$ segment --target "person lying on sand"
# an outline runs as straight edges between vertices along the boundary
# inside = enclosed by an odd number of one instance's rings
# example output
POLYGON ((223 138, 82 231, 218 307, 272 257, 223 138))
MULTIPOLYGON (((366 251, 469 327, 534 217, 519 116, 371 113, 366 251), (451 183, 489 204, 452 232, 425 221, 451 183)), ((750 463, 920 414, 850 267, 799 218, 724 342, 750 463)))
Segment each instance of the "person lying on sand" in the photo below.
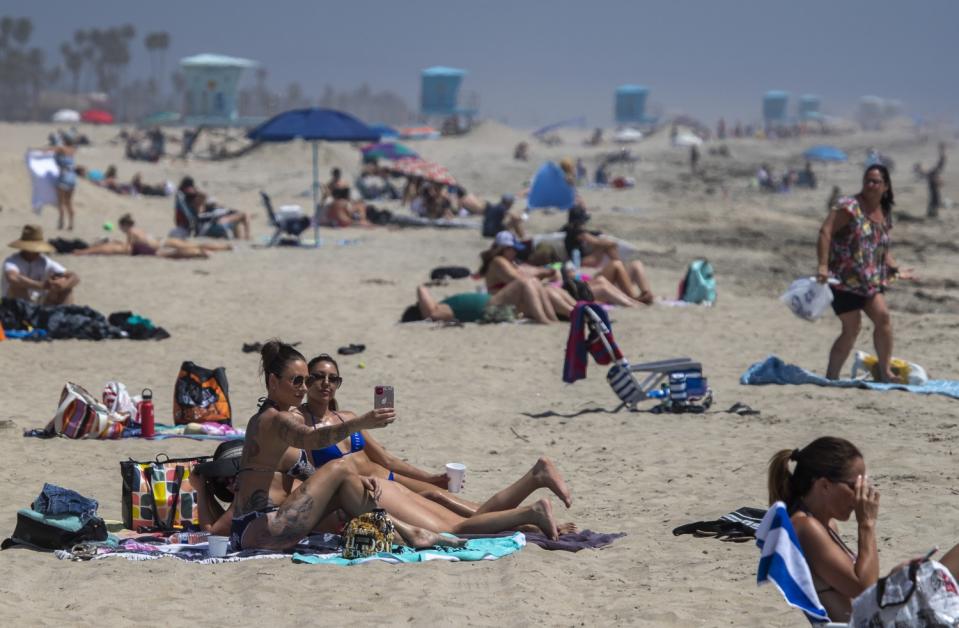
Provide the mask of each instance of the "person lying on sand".
POLYGON ((569 210, 568 223, 563 228, 567 253, 572 260, 575 250, 580 250, 580 269, 591 275, 589 284, 598 299, 608 303, 631 306, 653 303, 655 298, 644 266, 638 259, 625 263, 620 259, 617 241, 604 236, 599 232, 591 232, 584 227, 591 217, 582 204, 576 204, 569 210), (606 282, 616 288, 616 292, 609 293, 606 282))
POLYGON ((209 252, 224 251, 232 250, 232 245, 225 243, 191 242, 175 238, 168 238, 160 240, 154 238, 141 229, 135 226, 135 222, 130 214, 124 214, 118 221, 118 227, 126 236, 126 240, 122 241, 115 240, 99 243, 85 249, 74 250, 74 255, 117 255, 154 256, 175 259, 207 258, 209 252))
POLYGON ((413 322, 423 320, 443 321, 476 322, 482 320, 486 308, 491 305, 512 305, 515 309, 516 313, 538 323, 549 323, 558 320, 549 316, 551 306, 544 303, 544 288, 538 280, 531 278, 521 278, 510 282, 493 296, 487 293, 470 292, 455 294, 440 301, 436 300, 425 285, 417 287, 417 303, 407 308, 402 317, 402 322, 413 322))
MULTIPOLYGON (((879 493, 869 480, 863 456, 858 448, 847 440, 834 437, 820 437, 802 449, 783 449, 770 458, 768 473, 769 502, 785 502, 811 572, 816 591, 831 620, 838 622, 848 621, 852 606, 852 600, 878 581, 879 563, 876 526, 879 508, 879 493), (836 521, 847 521, 854 512, 858 528, 857 552, 850 549, 839 536, 836 521), (795 467, 790 472, 789 467, 794 461, 795 467)), ((953 575, 959 575, 959 544, 939 560, 953 575)), ((896 567, 893 571, 912 562, 908 561, 896 567)))
POLYGON ((266 343, 261 353, 261 363, 268 395, 248 424, 240 465, 231 531, 231 546, 234 550, 258 548, 283 550, 291 548, 331 512, 341 508, 350 518, 369 511, 379 504, 397 521, 433 532, 486 533, 510 530, 525 524, 534 524, 551 538, 558 536, 549 501, 541 500, 530 506, 497 512, 483 513, 467 519, 444 516, 433 509, 441 507, 397 483, 357 475, 349 469, 349 462, 334 459, 315 471, 278 506, 268 493, 288 447, 309 451, 333 445, 358 430, 385 427, 396 417, 392 408, 376 409, 357 419, 327 426, 309 426, 300 412, 293 412, 307 392, 308 369, 304 357, 290 345, 274 340, 266 343))
MULTIPOLYGON (((562 476, 551 460, 541 457, 527 473, 514 483, 481 504, 465 500, 447 490, 449 479, 445 472, 434 474, 418 468, 389 453, 378 441, 364 431, 356 431, 338 443, 325 448, 309 451, 309 461, 318 469, 333 460, 347 460, 357 474, 396 482, 410 490, 444 506, 449 514, 433 507, 433 511, 453 525, 457 520, 450 516, 469 517, 477 514, 507 510, 518 507, 524 499, 539 488, 548 488, 569 508, 572 502, 571 495, 562 476)), ((321 427, 343 424, 357 417, 353 412, 339 409, 335 396, 343 381, 336 360, 328 354, 320 354, 308 362, 307 401, 299 406, 299 411, 308 425, 321 427)))

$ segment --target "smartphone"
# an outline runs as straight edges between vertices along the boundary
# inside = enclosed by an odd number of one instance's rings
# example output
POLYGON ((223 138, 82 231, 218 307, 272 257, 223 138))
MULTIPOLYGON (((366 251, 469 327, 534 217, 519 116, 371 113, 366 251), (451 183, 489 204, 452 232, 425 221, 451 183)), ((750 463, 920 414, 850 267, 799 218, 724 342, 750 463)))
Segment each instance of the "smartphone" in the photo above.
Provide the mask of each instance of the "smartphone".
POLYGON ((394 408, 394 388, 391 386, 379 385, 374 387, 374 409, 387 408, 394 408))

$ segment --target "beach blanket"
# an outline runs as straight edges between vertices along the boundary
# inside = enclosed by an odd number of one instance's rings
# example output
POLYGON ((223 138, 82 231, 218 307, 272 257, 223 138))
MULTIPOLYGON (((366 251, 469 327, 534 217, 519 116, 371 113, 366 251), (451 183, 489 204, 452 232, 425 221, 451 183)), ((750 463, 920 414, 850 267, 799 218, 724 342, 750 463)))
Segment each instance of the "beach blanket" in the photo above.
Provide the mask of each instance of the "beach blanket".
POLYGON ((551 539, 540 533, 525 533, 527 542, 538 546, 546 550, 576 552, 585 549, 601 549, 609 545, 617 539, 624 537, 627 533, 599 533, 587 529, 571 533, 563 534, 556 540, 551 539))
POLYGON ((922 394, 939 394, 959 399, 959 381, 949 380, 929 380, 923 385, 910 385, 894 383, 884 383, 854 379, 830 380, 798 366, 786 363, 776 356, 769 356, 765 360, 752 364, 740 378, 740 383, 744 385, 789 384, 810 384, 829 387, 870 389, 883 391, 898 390, 922 394))
MULTIPOLYGON (((173 438, 186 438, 196 440, 224 441, 244 438, 245 432, 242 428, 237 428, 214 422, 182 425, 155 424, 155 435, 149 440, 163 440, 173 438), (191 427, 193 424, 200 427, 191 427)), ((24 430, 23 437, 52 438, 59 435, 55 433, 42 428, 24 430)), ((119 438, 142 438, 139 424, 125 428, 119 438)))
POLYGON ((479 220, 464 218, 438 219, 432 219, 416 216, 399 214, 393 213, 388 223, 404 227, 429 227, 443 229, 473 229, 478 230, 482 227, 479 220))
POLYGON ((677 536, 685 534, 690 534, 697 537, 714 537, 723 541, 742 542, 754 538, 767 509, 742 507, 735 511, 722 515, 719 519, 712 521, 700 521, 682 525, 673 529, 673 534, 677 536))
POLYGON ((362 559, 348 560, 342 558, 339 536, 327 533, 309 536, 288 552, 277 552, 265 550, 246 550, 230 553, 222 558, 210 557, 207 543, 187 544, 153 543, 150 538, 124 539, 114 546, 105 544, 86 544, 75 547, 71 550, 59 550, 55 552, 57 558, 63 560, 99 560, 109 558, 120 558, 128 560, 153 560, 168 558, 203 564, 212 564, 262 559, 292 559, 293 563, 310 564, 348 565, 374 561, 397 563, 427 562, 435 560, 460 561, 493 560, 506 556, 522 549, 526 542, 523 533, 515 533, 511 535, 468 540, 466 546, 459 548, 430 548, 421 550, 399 547, 394 552, 382 553, 362 559))
POLYGON ((31 207, 39 215, 45 205, 57 206, 56 180, 59 174, 59 168, 56 163, 52 151, 45 151, 33 150, 26 153, 25 158, 26 164, 31 180, 31 207))

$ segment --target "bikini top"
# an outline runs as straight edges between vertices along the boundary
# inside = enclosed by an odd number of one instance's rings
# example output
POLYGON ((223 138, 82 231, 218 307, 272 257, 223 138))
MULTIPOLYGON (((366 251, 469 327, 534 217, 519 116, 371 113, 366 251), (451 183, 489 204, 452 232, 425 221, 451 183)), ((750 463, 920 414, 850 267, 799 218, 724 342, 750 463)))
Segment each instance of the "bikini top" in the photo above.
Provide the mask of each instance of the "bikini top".
MULTIPOLYGON (((318 469, 328 462, 363 450, 365 446, 365 439, 361 432, 352 432, 349 437, 350 443, 350 450, 344 454, 336 443, 324 448, 311 450, 311 455, 314 467, 318 469)), ((308 411, 310 416, 312 424, 316 427, 316 421, 312 412, 308 411)), ((345 423, 344 419, 335 411, 331 411, 340 421, 345 423)))

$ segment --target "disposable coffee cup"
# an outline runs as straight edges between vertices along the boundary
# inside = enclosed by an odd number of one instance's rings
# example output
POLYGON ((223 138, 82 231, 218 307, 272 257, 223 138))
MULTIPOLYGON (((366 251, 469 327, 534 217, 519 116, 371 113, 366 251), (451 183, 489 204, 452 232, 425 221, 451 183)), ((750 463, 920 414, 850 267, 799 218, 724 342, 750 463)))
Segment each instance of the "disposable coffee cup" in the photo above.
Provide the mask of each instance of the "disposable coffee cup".
POLYGON ((228 550, 229 538, 225 536, 210 535, 208 538, 209 553, 211 557, 225 557, 228 550))
POLYGON ((457 493, 461 491, 465 478, 466 468, 465 464, 459 463, 448 463, 446 466, 446 473, 449 479, 448 486, 448 490, 452 493, 457 493))

